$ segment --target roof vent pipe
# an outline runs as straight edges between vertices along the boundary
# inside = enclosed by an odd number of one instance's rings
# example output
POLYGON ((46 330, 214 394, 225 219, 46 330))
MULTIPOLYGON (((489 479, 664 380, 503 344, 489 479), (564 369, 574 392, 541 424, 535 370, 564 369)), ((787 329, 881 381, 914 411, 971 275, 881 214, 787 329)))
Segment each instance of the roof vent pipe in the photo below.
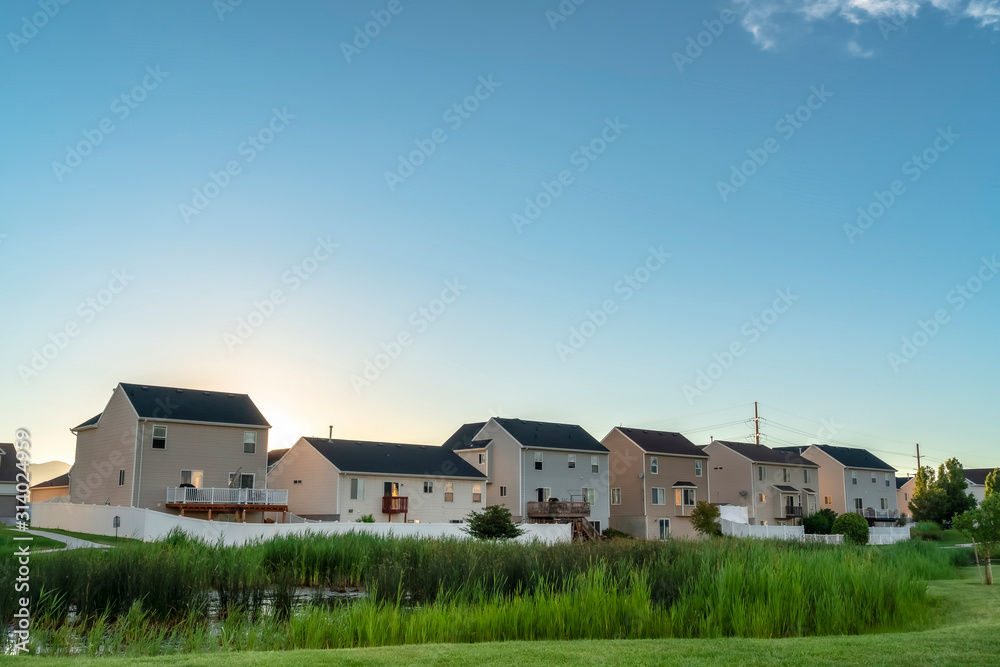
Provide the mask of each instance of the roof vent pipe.
POLYGON ((332 440, 332 430, 333 426, 331 425, 329 425, 329 434, 328 439, 332 440))

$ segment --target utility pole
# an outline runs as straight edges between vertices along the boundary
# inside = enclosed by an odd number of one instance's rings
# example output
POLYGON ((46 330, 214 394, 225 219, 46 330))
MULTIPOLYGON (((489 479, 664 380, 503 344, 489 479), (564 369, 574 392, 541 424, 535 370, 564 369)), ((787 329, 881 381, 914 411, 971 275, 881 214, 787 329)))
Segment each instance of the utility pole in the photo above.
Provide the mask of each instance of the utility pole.
POLYGON ((754 436, 755 440, 755 444, 760 445, 760 420, 758 412, 758 404, 755 400, 754 405, 754 425, 755 431, 754 436))
POLYGON ((916 443, 916 451, 917 467, 919 471, 921 468, 920 457, 921 459, 920 452, 919 443, 916 443))

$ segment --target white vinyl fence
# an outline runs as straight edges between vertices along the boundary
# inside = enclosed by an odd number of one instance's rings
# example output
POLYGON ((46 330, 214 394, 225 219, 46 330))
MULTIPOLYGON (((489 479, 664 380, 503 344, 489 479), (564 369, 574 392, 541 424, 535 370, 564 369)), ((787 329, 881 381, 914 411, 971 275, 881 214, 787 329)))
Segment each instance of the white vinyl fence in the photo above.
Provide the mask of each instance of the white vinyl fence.
POLYGON ((883 545, 892 544, 910 539, 910 527, 874 527, 870 529, 869 544, 876 545, 883 545))
MULTIPOLYGON (((31 526, 38 529, 57 528, 80 532, 109 536, 115 536, 114 518, 119 516, 120 526, 117 532, 119 536, 149 541, 162 540, 173 528, 179 528, 189 535, 213 543, 220 540, 227 545, 238 545, 252 541, 305 532, 331 534, 344 534, 350 532, 399 537, 438 538, 442 537, 469 538, 457 524, 406 523, 364 523, 316 522, 275 524, 210 521, 167 514, 152 510, 118 506, 44 502, 31 505, 31 526)), ((517 540, 523 542, 540 541, 547 544, 572 541, 572 527, 568 524, 521 524, 525 532, 517 540)))
MULTIPOLYGON (((796 540, 810 542, 822 542, 830 544, 841 544, 843 540, 843 535, 813 535, 805 534, 803 526, 786 526, 752 525, 722 519, 722 533, 729 536, 796 540)), ((872 527, 870 531, 869 545, 886 545, 910 539, 909 527, 872 527)))

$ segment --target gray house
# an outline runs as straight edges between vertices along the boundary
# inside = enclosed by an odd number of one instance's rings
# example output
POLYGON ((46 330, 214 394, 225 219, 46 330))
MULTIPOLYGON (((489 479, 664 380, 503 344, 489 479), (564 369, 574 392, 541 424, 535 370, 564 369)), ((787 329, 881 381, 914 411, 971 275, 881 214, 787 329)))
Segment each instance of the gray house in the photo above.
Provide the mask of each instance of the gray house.
POLYGON ((17 466, 18 462, 14 445, 10 443, 0 443, 0 524, 4 521, 11 523, 15 519, 17 503, 16 497, 17 475, 21 471, 17 466))

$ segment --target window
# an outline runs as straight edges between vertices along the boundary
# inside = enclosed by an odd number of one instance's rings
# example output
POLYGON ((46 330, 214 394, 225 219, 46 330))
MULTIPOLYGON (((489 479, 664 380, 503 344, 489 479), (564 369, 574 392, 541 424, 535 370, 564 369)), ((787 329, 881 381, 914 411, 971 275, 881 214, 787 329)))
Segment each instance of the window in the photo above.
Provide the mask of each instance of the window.
POLYGON ((543 470, 543 452, 534 452, 534 470, 543 470))
POLYGON ((251 473, 244 473, 239 475, 239 479, 234 481, 234 473, 229 473, 228 479, 229 479, 229 488, 254 488, 254 482, 255 474, 251 473))
POLYGON ((790 470, 787 468, 783 468, 782 471, 782 478, 784 483, 789 483, 790 481, 790 470))
POLYGON ((877 481, 876 473, 872 472, 871 475, 871 483, 876 485, 877 481))
POLYGON ((863 509, 863 503, 861 498, 855 498, 855 510, 860 513, 863 509))
POLYGON ((244 431, 243 451, 247 454, 255 454, 256 450, 256 432, 250 431, 244 431))
POLYGON ((433 494, 433 481, 424 481, 423 486, 423 494, 433 494))
POLYGON ((823 501, 825 505, 829 505, 832 504, 832 497, 830 496, 824 496, 824 500, 823 501))
POLYGON ((658 457, 650 457, 650 474, 658 474, 658 457))
POLYGON ((125 471, 123 468, 119 473, 119 483, 118 481, 119 486, 124 486, 125 476, 125 471))
POLYGON ((808 469, 803 469, 803 477, 804 483, 810 483, 810 470, 808 469))
POLYGON ((365 497, 365 478, 352 478, 350 481, 350 499, 355 500, 363 500, 365 497))
POLYGON ((758 467, 758 478, 761 482, 766 480, 766 467, 762 465, 758 467))
POLYGON ((682 489, 682 493, 683 505, 688 506, 694 506, 696 503, 695 496, 696 498, 696 489, 687 488, 689 489, 682 489))
POLYGON ((399 497, 399 484, 389 481, 383 483, 383 497, 399 497))
POLYGON ((881 509, 884 510, 888 510, 888 499, 884 497, 882 498, 881 499, 881 509))
POLYGON ((486 456, 488 456, 484 453, 479 453, 478 458, 479 464, 486 464, 486 456))
POLYGON ((159 449, 165 449, 167 433, 167 427, 164 425, 153 425, 152 448, 159 449))
POLYGON ((909 500, 908 495, 908 493, 904 492, 904 500, 907 501, 909 500))
POLYGON ((507 495, 507 488, 504 484, 499 487, 499 496, 502 497, 506 497, 507 495))
POLYGON ((695 477, 703 477, 703 461, 699 460, 694 461, 695 473, 695 477))
POLYGON ((888 487, 890 486, 890 475, 889 473, 885 473, 884 478, 885 486, 888 487))
POLYGON ((546 502, 550 500, 551 494, 551 488, 543 488, 536 489, 536 497, 538 502, 546 502))
POLYGON ((474 483, 472 490, 472 503, 482 503, 481 483, 474 483))
POLYGON ((601 522, 599 521, 590 521, 591 524, 595 531, 599 534, 601 533, 601 522))
POLYGON ((569 454, 568 457, 568 468, 571 469, 575 469, 576 465, 576 455, 574 454, 569 454))
POLYGON ((444 492, 444 502, 453 502, 454 498, 454 482, 446 482, 444 492))
POLYGON ((766 502, 766 494, 764 493, 760 493, 759 496, 759 502, 766 502))
POLYGON ((659 519, 659 540, 667 540, 670 536, 670 519, 659 519))
POLYGON ((596 503, 596 496, 595 489, 591 487, 584 487, 582 490, 583 496, 586 502, 590 503, 592 505, 596 503))
POLYGON ((599 456, 593 455, 595 456, 591 456, 591 470, 593 474, 599 473, 599 456))
POLYGON ((651 501, 653 505, 665 505, 665 489, 661 488, 652 488, 652 497, 651 501))
MULTIPOLYGON (((293 484, 301 484, 302 482, 302 480, 293 480, 293 484)), ((352 509, 351 511, 353 511, 352 509)))
POLYGON ((851 476, 852 474, 852 485, 857 485, 858 482, 857 477, 857 473, 856 471, 852 471, 851 476))
POLYGON ((611 488, 611 505, 621 505, 621 488, 611 488))
MULTIPOLYGON (((197 470, 182 470, 180 473, 180 485, 190 485, 196 488, 202 488, 203 484, 203 471, 197 470)), ((123 475, 120 474, 120 482, 123 481, 123 475)))

